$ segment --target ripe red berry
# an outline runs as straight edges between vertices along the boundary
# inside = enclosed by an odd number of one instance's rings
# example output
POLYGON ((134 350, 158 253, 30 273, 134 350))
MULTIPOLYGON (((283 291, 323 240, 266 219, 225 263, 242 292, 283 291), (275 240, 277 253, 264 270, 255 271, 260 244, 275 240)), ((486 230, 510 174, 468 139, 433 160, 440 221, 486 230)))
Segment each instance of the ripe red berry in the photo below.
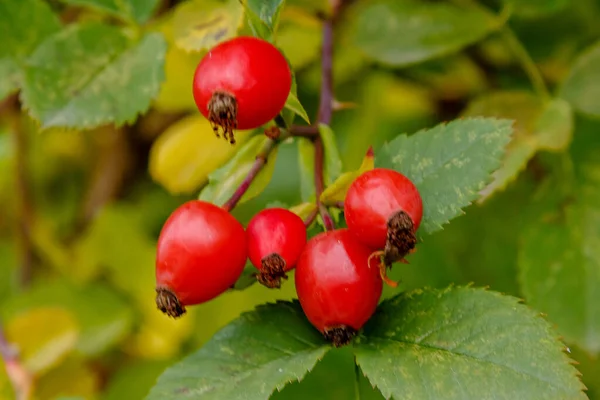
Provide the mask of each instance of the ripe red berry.
POLYGON ((251 263, 261 272, 257 275, 258 282, 270 288, 280 288, 282 278, 287 279, 286 271, 291 270, 295 265, 306 243, 306 228, 302 219, 291 211, 281 208, 269 208, 261 211, 252 218, 247 227, 248 252, 251 263))
POLYGON ((347 344, 356 333, 374 313, 382 292, 382 281, 379 275, 379 269, 377 265, 369 266, 371 250, 362 244, 345 228, 318 234, 308 241, 296 267, 295 282, 299 301, 309 321, 329 340, 336 346, 347 344))
POLYGON ((217 137, 219 128, 223 129, 224 137, 234 143, 233 129, 253 129, 262 125, 275 118, 284 106, 291 88, 291 70, 285 58, 280 51, 268 42, 258 38, 242 36, 220 43, 209 51, 200 62, 195 72, 193 87, 193 94, 198 109, 212 123, 217 137))
POLYGON ((409 252, 413 250, 416 243, 415 233, 421 222, 423 209, 422 200, 417 188, 409 179, 400 173, 389 169, 378 168, 362 173, 351 185, 347 193, 344 203, 344 214, 349 229, 360 241, 375 250, 384 249, 384 263, 389 266, 394 262, 402 260, 409 252))
POLYGON ((203 303, 221 294, 233 285, 241 275, 247 259, 247 248, 246 237, 243 226, 233 216, 223 209, 211 203, 195 200, 183 204, 172 213, 163 227, 159 237, 156 260, 157 305, 160 310, 172 317, 177 317, 185 313, 185 306, 203 303))

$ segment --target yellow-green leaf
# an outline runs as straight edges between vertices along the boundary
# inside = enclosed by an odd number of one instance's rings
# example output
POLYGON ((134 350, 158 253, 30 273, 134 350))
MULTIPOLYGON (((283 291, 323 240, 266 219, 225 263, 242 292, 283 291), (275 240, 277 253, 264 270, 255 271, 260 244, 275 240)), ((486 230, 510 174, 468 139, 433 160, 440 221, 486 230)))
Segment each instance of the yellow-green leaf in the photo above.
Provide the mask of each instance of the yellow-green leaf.
POLYGON ((323 191, 320 198, 323 203, 327 205, 332 205, 338 202, 343 202, 350 186, 355 179, 363 173, 374 168, 374 154, 372 148, 370 148, 365 155, 361 165, 358 170, 344 173, 323 191))
POLYGON ((180 4, 176 9, 173 22, 174 26, 174 30, 175 42, 177 46, 187 51, 198 51, 210 48, 223 41, 231 38, 235 36, 243 21, 243 15, 244 11, 243 6, 239 0, 228 0, 224 2, 216 0, 191 0, 180 4))
POLYGON ((76 347, 78 340, 79 328, 75 319, 72 314, 63 308, 55 307, 40 307, 20 314, 7 322, 6 329, 7 340, 17 346, 25 366, 30 372, 39 373, 57 364, 70 352, 76 347))
POLYGON ((191 193, 207 183, 209 174, 227 162, 250 137, 251 131, 236 131, 237 146, 233 146, 226 141, 216 137, 207 119, 200 115, 194 115, 183 119, 169 127, 154 143, 150 153, 149 170, 152 178, 163 186, 170 192, 174 194, 183 193, 191 193))
POLYGON ((56 399, 59 397, 66 400, 67 395, 70 398, 78 396, 84 399, 89 399, 94 397, 95 393, 99 390, 101 381, 98 372, 94 370, 91 366, 76 358, 69 358, 58 366, 42 376, 36 383, 35 393, 38 399, 56 399))
POLYGON ((312 202, 305 202, 290 208, 289 211, 293 212, 294 213, 304 220, 306 219, 313 213, 317 210, 317 206, 316 203, 312 202))

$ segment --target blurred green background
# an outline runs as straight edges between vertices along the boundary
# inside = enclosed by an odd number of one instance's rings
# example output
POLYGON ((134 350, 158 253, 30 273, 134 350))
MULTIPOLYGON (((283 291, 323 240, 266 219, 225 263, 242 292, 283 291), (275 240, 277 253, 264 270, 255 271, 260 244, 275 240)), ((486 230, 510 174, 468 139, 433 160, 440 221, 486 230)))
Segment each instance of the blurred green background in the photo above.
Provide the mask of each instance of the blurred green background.
MULTIPOLYGON (((250 32, 234 2, 212 0, 160 1, 145 29, 163 32, 168 42, 165 65, 166 79, 150 109, 133 124, 122 127, 108 125, 86 130, 52 128, 41 133, 37 124, 23 111, 15 93, 0 104, 0 316, 7 340, 17 346, 26 369, 34 378, 34 398, 142 399, 163 369, 203 344, 219 329, 254 305, 295 296, 293 277, 278 291, 255 285, 243 291, 231 291, 209 303, 189 308, 185 317, 174 321, 156 310, 154 302, 154 245, 165 219, 181 202, 197 197, 210 172, 224 165, 237 150, 214 138, 210 127, 195 109, 190 87, 194 69, 204 51, 193 51, 204 33, 186 31, 186 25, 213 9, 224 9, 235 34, 250 32)), ((500 31, 492 31, 476 43, 425 61, 398 66, 369 53, 390 45, 396 38, 383 36, 377 46, 361 45, 359 11, 369 3, 365 0, 351 5, 338 22, 334 61, 336 99, 349 105, 335 113, 332 126, 345 170, 355 170, 370 144, 376 148, 401 133, 409 133, 464 115, 494 115, 514 117, 523 138, 533 131, 531 119, 539 114, 539 98, 523 66, 523 48, 530 54, 551 92, 555 93, 569 75, 577 56, 600 38, 600 2, 595 0, 547 1, 509 20, 513 32, 524 47, 517 47, 500 31)), ((385 288, 385 296, 410 288, 472 283, 521 297, 517 270, 521 232, 533 213, 535 194, 547 178, 564 176, 565 164, 582 157, 592 159, 600 152, 599 121, 578 108, 573 127, 558 136, 565 144, 527 150, 528 139, 518 143, 515 169, 490 198, 471 206, 441 232, 425 237, 408 264, 394 269, 391 278, 402 281, 399 289, 385 288)), ((315 115, 319 97, 321 24, 316 14, 326 3, 315 0, 288 0, 281 17, 277 41, 296 71, 299 98, 310 116, 315 115)), ((306 170, 298 151, 300 140, 289 140, 281 146, 258 184, 258 195, 236 208, 234 214, 245 224, 259 209, 276 204, 291 207, 303 202, 306 170)), ((347 399, 354 395, 353 373, 346 349, 332 351, 303 382, 288 385, 275 399, 347 399)), ((63 21, 111 21, 101 11, 83 6, 86 2, 47 2, 63 21)), ((600 398, 600 363, 588 352, 570 346, 592 398, 600 398)), ((362 399, 383 398, 363 379, 361 389, 362 399)), ((239 148, 257 132, 239 133, 239 148)), ((486 0, 489 9, 501 14, 501 3, 486 0)), ((7 376, 0 372, 0 389, 8 386, 7 376)))

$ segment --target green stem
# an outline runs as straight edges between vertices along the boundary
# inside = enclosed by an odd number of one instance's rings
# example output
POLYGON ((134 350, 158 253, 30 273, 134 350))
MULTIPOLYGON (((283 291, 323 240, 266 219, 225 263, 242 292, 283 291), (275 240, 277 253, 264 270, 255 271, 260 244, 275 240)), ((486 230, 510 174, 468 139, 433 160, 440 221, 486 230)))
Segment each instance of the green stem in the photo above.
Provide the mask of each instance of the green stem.
POLYGON ((540 71, 531 57, 529 53, 512 30, 511 28, 505 25, 501 31, 504 40, 520 63, 524 71, 527 75, 534 89, 539 96, 546 100, 551 97, 550 93, 545 83, 540 71))
POLYGON ((354 357, 354 365, 355 377, 354 381, 355 393, 355 400, 359 400, 361 399, 360 388, 360 372, 359 367, 356 361, 356 357, 354 357))

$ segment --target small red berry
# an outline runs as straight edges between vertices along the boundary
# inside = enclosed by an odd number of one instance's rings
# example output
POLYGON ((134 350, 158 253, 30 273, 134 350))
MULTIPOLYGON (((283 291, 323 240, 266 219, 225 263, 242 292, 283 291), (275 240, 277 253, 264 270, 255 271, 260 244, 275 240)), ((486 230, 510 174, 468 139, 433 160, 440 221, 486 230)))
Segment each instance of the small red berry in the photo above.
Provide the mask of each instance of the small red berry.
POLYGON ((369 261, 371 250, 358 241, 347 229, 339 229, 318 234, 308 241, 296 267, 295 278, 296 289, 301 306, 309 321, 329 340, 336 346, 346 345, 374 313, 382 292, 382 283, 377 266, 370 268, 369 261))
POLYGON ((384 263, 388 265, 401 260, 414 249, 416 242, 415 234, 421 222, 423 210, 422 199, 416 186, 406 177, 400 173, 389 169, 378 168, 362 173, 351 185, 347 193, 344 203, 344 214, 349 230, 364 244, 375 250, 384 249, 384 263))
POLYGON ((254 129, 275 118, 284 106, 291 88, 291 70, 285 58, 279 50, 267 41, 258 38, 242 36, 220 43, 209 51, 200 62, 196 69, 193 84, 193 95, 199 111, 213 124, 213 128, 218 137, 219 128, 223 129, 224 137, 234 143, 233 129, 254 129))
POLYGON ((218 296, 232 286, 242 274, 247 258, 247 247, 245 231, 241 223, 225 210, 213 204, 204 201, 194 200, 183 204, 172 213, 165 223, 159 236, 156 260, 157 305, 160 310, 172 317, 177 317, 185 313, 185 306, 203 303, 218 296))
POLYGON ((282 278, 287 279, 286 271, 291 270, 295 265, 306 243, 306 228, 302 219, 291 211, 281 208, 269 208, 261 211, 252 218, 247 227, 248 252, 251 263, 261 272, 257 275, 258 281, 265 286, 272 288, 280 288, 282 278))

